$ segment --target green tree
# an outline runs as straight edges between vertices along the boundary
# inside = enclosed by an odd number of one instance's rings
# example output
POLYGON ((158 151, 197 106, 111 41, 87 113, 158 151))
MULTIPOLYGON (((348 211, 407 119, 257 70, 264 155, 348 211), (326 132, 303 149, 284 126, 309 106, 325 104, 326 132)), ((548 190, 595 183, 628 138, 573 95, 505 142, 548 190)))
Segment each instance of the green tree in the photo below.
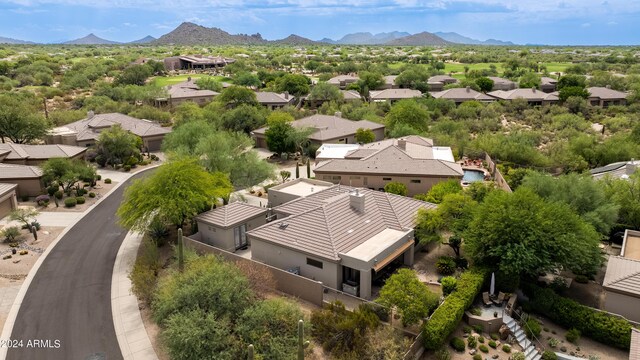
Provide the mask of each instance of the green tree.
POLYGON ((104 166, 109 165, 118 165, 128 162, 132 157, 139 161, 140 155, 140 150, 142 147, 142 141, 140 137, 124 129, 118 124, 102 131, 99 136, 95 144, 97 156, 96 160, 99 164, 104 166))
POLYGON ((203 169, 196 159, 190 158, 176 159, 160 166, 151 176, 136 181, 126 189, 124 199, 117 211, 121 224, 127 228, 143 231, 153 218, 157 216, 161 219, 180 228, 200 212, 206 209, 219 198, 227 198, 233 188, 226 174, 218 173, 211 174, 203 169))
POLYGON ((574 86, 568 86, 570 87, 565 87, 560 90, 559 93, 558 98, 559 96, 560 101, 565 101, 571 97, 578 97, 583 99, 587 99, 588 98, 590 94, 584 87, 574 86))
POLYGON ((227 111, 221 116, 220 127, 223 130, 242 132, 249 134, 251 131, 266 125, 265 111, 246 104, 242 104, 233 109, 227 111))
POLYGON ((198 79, 195 82, 199 89, 205 90, 209 90, 217 92, 221 92, 223 90, 223 86, 222 82, 216 79, 215 77, 206 76, 198 79))
POLYGON ((580 274, 593 274, 600 267, 602 260, 598 246, 600 237, 594 228, 579 217, 568 205, 558 202, 547 202, 529 189, 522 187, 511 193, 497 191, 490 193, 480 205, 475 208, 473 219, 464 234, 466 252, 479 264, 484 264, 502 272, 506 275, 518 277, 522 275, 534 276, 541 271, 549 270, 560 265, 580 274))
POLYGON ((309 94, 311 81, 308 77, 298 74, 286 74, 276 80, 276 87, 277 91, 282 92, 287 92, 293 96, 299 97, 309 94))
POLYGON ((337 87, 332 85, 325 82, 321 82, 314 86, 309 93, 308 100, 315 101, 330 101, 341 102, 344 98, 343 94, 337 87))
POLYGON ((0 96, 0 137, 4 143, 7 138, 14 143, 21 144, 28 143, 41 138, 45 135, 51 126, 41 114, 35 100, 26 96, 18 94, 4 94, 0 96))
POLYGON ((202 120, 196 120, 184 124, 174 130, 165 136, 162 145, 163 151, 168 152, 172 152, 184 155, 189 155, 193 156, 197 155, 195 150, 200 140, 216 132, 213 126, 202 120))
POLYGON ((97 176, 95 168, 83 161, 75 159, 59 158, 51 158, 42 164, 43 178, 44 183, 47 185, 55 184, 62 187, 65 192, 69 193, 76 184, 81 180, 89 182, 94 182, 97 176))
POLYGON ((462 187, 459 180, 455 179, 450 179, 452 180, 443 181, 436 184, 432 186, 430 190, 424 195, 417 195, 416 198, 425 201, 437 204, 441 203, 445 197, 450 194, 453 194, 462 192, 462 187))
POLYGON ((123 70, 123 71, 120 75, 115 78, 115 84, 120 85, 136 85, 141 86, 145 85, 147 78, 152 75, 153 71, 149 66, 143 65, 132 65, 123 70))
POLYGON ((541 83, 541 81, 540 77, 537 73, 533 72, 527 72, 520 77, 519 87, 522 88, 539 88, 541 83))
POLYGON ((18 208, 10 212, 9 217, 12 220, 17 221, 21 223, 25 226, 31 231, 31 223, 36 220, 36 217, 40 214, 37 210, 33 208, 18 208))
POLYGON ((397 182, 389 182, 384 186, 384 190, 385 192, 394 194, 402 196, 407 196, 408 192, 407 186, 401 183, 397 182))
POLYGON ((432 75, 422 66, 415 65, 409 67, 400 73, 395 80, 395 84, 399 85, 400 87, 405 88, 417 89, 423 92, 428 91, 428 80, 432 75))
POLYGON ((429 111, 416 101, 412 99, 398 101, 392 106, 385 118, 386 124, 390 131, 394 129, 396 126, 405 125, 410 127, 418 131, 423 131, 427 130, 428 124, 430 122, 431 118, 429 111))
POLYGON ((253 74, 249 72, 244 72, 237 74, 234 78, 234 83, 237 85, 251 87, 256 88, 260 87, 262 83, 261 81, 256 74, 253 74))
POLYGON ((175 108, 174 115, 174 127, 177 128, 189 122, 205 120, 204 112, 202 108, 197 104, 191 101, 187 101, 180 104, 175 108))
POLYGON ((569 74, 561 77, 558 81, 557 86, 557 90, 561 90, 565 88, 572 87, 579 87, 584 89, 586 85, 586 80, 585 76, 579 75, 573 75, 569 74))
POLYGON ((627 179, 605 179, 605 190, 607 197, 613 200, 619 207, 619 214, 618 223, 622 224, 633 229, 640 230, 640 172, 637 171, 627 179))
POLYGON ((358 79, 357 83, 362 95, 362 90, 365 89, 374 90, 379 88, 385 84, 384 79, 380 73, 367 71, 363 71, 358 74, 359 81, 358 79))
POLYGON ((228 107, 232 108, 243 104, 250 105, 256 105, 258 104, 255 92, 245 87, 239 86, 230 86, 222 91, 214 100, 228 107))
POLYGON ((475 82, 482 92, 488 92, 492 91, 494 83, 493 80, 492 80, 487 77, 480 77, 475 80, 475 82))
POLYGON ((370 129, 361 128, 357 128, 355 135, 355 138, 356 142, 363 144, 370 143, 374 141, 375 141, 375 136, 374 132, 370 129))
POLYGON ((294 130, 290 123, 294 120, 290 114, 282 112, 272 112, 267 119, 267 123, 269 127, 265 132, 265 136, 268 149, 278 154, 286 153, 294 151, 294 145, 291 141, 291 134, 294 130))
POLYGON ((381 289, 379 298, 375 301, 388 308, 395 307, 401 316, 403 325, 405 326, 417 323, 431 313, 438 306, 438 296, 430 291, 426 285, 420 281, 415 272, 409 269, 400 269, 387 280, 381 289))

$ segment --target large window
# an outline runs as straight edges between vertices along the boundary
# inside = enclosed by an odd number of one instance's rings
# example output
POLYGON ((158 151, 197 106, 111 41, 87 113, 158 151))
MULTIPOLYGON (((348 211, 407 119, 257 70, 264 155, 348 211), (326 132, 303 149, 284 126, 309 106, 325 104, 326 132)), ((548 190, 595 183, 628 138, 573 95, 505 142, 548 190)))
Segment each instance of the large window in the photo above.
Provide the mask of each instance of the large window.
POLYGON ((322 269, 323 267, 323 263, 324 262, 309 258, 306 258, 307 265, 308 265, 322 269))

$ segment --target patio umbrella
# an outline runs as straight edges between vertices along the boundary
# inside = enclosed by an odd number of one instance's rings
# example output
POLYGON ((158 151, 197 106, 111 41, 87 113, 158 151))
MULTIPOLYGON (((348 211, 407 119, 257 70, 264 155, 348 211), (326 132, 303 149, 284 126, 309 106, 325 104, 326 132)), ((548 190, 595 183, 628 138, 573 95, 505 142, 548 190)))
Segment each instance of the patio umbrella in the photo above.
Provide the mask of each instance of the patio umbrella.
POLYGON ((492 296, 495 292, 495 274, 493 271, 492 274, 490 286, 490 293, 492 296))

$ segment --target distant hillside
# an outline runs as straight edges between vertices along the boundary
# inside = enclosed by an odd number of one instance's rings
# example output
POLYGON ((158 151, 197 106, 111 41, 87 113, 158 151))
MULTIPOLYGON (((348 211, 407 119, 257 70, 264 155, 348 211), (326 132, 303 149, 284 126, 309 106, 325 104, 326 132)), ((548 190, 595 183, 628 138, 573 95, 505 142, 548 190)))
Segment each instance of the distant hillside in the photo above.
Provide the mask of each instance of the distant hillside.
POLYGON ((158 40, 154 37, 149 35, 141 39, 129 42, 129 44, 145 44, 150 43, 156 40, 158 40))
POLYGON ((388 42, 402 37, 409 36, 410 34, 406 32, 401 32, 396 31, 392 32, 373 34, 369 32, 361 32, 348 34, 344 36, 340 39, 336 41, 329 39, 324 39, 320 42, 324 42, 336 44, 357 45, 379 45, 384 44, 388 42))
POLYGON ((384 45, 405 46, 421 46, 444 45, 452 44, 451 43, 431 33, 427 32, 422 32, 417 34, 407 36, 389 41, 384 45))
POLYGON ((92 33, 85 37, 65 42, 62 44, 75 45, 101 45, 120 44, 120 43, 104 39, 97 36, 92 33))
POLYGON ((36 44, 33 42, 27 41, 10 38, 2 37, 0 35, 0 44, 36 44))
POLYGON ((292 34, 287 37, 279 40, 274 41, 272 42, 276 44, 291 45, 310 45, 319 44, 319 43, 310 39, 306 38, 293 34, 292 34))
POLYGON ((435 32, 434 34, 447 41, 454 43, 462 44, 483 45, 515 45, 511 42, 507 42, 498 40, 490 39, 483 41, 467 37, 454 32, 435 32))
POLYGON ((237 35, 232 35, 218 28, 209 28, 188 22, 184 22, 172 31, 162 36, 153 43, 159 44, 173 44, 192 45, 203 44, 210 45, 236 45, 259 44, 264 44, 268 42, 262 38, 260 34, 250 35, 241 34, 237 35))

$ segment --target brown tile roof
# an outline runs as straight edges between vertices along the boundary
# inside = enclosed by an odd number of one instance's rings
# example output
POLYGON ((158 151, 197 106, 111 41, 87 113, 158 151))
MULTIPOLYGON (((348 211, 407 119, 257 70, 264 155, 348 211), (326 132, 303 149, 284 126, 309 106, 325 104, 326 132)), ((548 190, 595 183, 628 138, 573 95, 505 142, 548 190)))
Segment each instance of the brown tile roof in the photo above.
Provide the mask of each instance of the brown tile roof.
POLYGON ((226 64, 235 62, 235 59, 230 58, 226 58, 219 56, 214 57, 204 56, 179 56, 180 59, 191 63, 194 65, 214 65, 212 64, 219 65, 226 64))
MULTIPOLYGON (((294 121, 290 124, 297 128, 313 128, 317 129, 314 133, 309 136, 309 140, 324 141, 349 136, 354 134, 358 128, 362 128, 374 130, 383 129, 384 125, 365 120, 357 121, 353 121, 335 116, 325 115, 314 115, 294 121)), ((268 127, 264 127, 253 131, 253 133, 263 135, 268 127)))
POLYGON ((590 87, 586 89, 590 94, 589 98, 598 98, 604 100, 618 100, 627 98, 627 93, 619 91, 604 87, 590 87))
POLYGON ((351 75, 339 75, 327 80, 327 83, 334 85, 338 85, 342 82, 355 82, 359 80, 359 77, 351 75))
POLYGON ((363 174, 419 176, 462 177, 463 173, 460 165, 446 161, 434 159, 419 159, 413 158, 396 146, 389 146, 371 155, 360 160, 338 159, 330 160, 318 166, 314 171, 317 174, 335 173, 352 174, 363 174))
POLYGON ((361 98, 361 96, 357 91, 353 90, 341 90, 342 94, 343 94, 344 100, 360 100, 361 98))
POLYGON ((262 104, 280 104, 285 105, 293 101, 293 97, 289 96, 288 99, 286 94, 281 94, 273 92, 256 92, 257 101, 262 104))
POLYGON ((513 100, 519 98, 523 98, 529 101, 558 101, 559 99, 557 95, 545 93, 540 90, 525 88, 516 89, 507 91, 498 90, 490 92, 487 94, 498 99, 505 100, 513 100))
POLYGON ((481 101, 493 101, 497 100, 493 97, 477 91, 467 87, 468 88, 454 88, 438 92, 433 92, 429 94, 438 99, 445 99, 452 100, 457 102, 474 100, 481 101))
POLYGON ((239 224, 241 224, 249 220, 262 215, 266 215, 268 209, 241 202, 234 202, 227 205, 208 211, 197 216, 196 219, 205 223, 211 225, 223 228, 229 228, 239 224))
POLYGON ((0 179, 9 179, 26 178, 24 179, 33 178, 38 178, 42 176, 42 171, 39 167, 35 166, 18 165, 10 164, 0 163, 0 179))
POLYGON ((71 130, 77 133, 77 140, 94 140, 98 138, 100 129, 108 128, 119 123, 123 128, 141 137, 159 135, 163 135, 171 132, 171 128, 165 128, 152 121, 148 120, 134 118, 120 113, 107 113, 105 114, 96 114, 91 117, 56 128, 52 130, 53 133, 60 132, 67 132, 71 130))
POLYGON ((494 83, 494 85, 498 84, 505 85, 516 85, 516 82, 515 82, 511 80, 499 77, 497 77, 491 76, 487 78, 491 79, 494 83))
POLYGON ((0 153, 7 149, 10 152, 6 158, 7 160, 28 159, 46 159, 58 157, 62 157, 71 158, 87 151, 86 147, 71 146, 65 145, 33 145, 11 144, 6 143, 4 144, 0 144, 0 153))
POLYGON ((618 256, 610 256, 609 259, 603 283, 603 287, 607 289, 625 293, 636 297, 640 297, 640 260, 630 259, 618 256))
POLYGON ((336 185, 313 195, 295 200, 273 209, 280 213, 290 214, 290 216, 267 224, 248 232, 249 236, 299 251, 334 261, 340 260, 338 253, 346 253, 386 229, 405 231, 415 227, 417 210, 421 208, 435 208, 435 205, 410 198, 366 189, 357 189, 365 198, 365 212, 360 212, 351 207, 349 194, 354 188, 336 185))
POLYGON ((1 183, 0 184, 0 196, 3 196, 17 188, 17 184, 1 183))
POLYGON ((396 84, 395 83, 395 79, 399 76, 395 75, 387 75, 389 76, 384 76, 384 78, 385 84, 392 85, 396 84))
POLYGON ((558 80, 553 78, 547 77, 541 77, 541 85, 556 85, 558 81, 558 80))
POLYGON ((173 85, 167 86, 167 92, 171 98, 180 99, 202 97, 210 97, 212 98, 220 94, 214 91, 204 89, 200 90, 195 80, 187 80, 187 81, 173 85))
POLYGON ((418 90, 406 89, 386 89, 379 91, 370 91, 370 96, 371 100, 389 100, 408 99, 412 98, 421 97, 423 93, 418 90))
POLYGON ((443 84, 457 83, 458 81, 457 79, 447 75, 435 75, 437 76, 433 76, 428 79, 428 83, 445 83, 443 84))

